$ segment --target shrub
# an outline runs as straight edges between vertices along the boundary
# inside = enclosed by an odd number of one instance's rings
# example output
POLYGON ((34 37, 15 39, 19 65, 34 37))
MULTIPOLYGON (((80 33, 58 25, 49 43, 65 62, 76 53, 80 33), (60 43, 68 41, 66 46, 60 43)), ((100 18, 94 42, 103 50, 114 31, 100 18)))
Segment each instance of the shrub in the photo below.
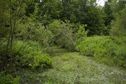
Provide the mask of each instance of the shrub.
POLYGON ((126 67, 126 61, 125 63, 126 57, 126 45, 125 47, 126 43, 126 23, 125 25, 126 21, 126 8, 125 8, 119 12, 116 17, 112 24, 111 35, 114 40, 120 44, 119 47, 116 52, 117 57, 115 58, 117 62, 118 60, 118 64, 123 67, 126 67))
POLYGON ((17 58, 18 57, 20 61, 19 64, 22 66, 30 67, 34 69, 41 66, 44 68, 46 67, 50 67, 51 65, 51 60, 47 54, 43 53, 41 48, 39 44, 35 42, 29 41, 30 42, 17 41, 14 46, 13 50, 14 56, 15 54, 17 58))
POLYGON ((85 31, 85 26, 87 25, 81 25, 79 24, 76 31, 77 31, 76 34, 76 45, 77 45, 87 37, 87 31, 85 31))
POLYGON ((116 65, 126 67, 126 61, 125 63, 126 55, 125 50, 126 50, 124 46, 121 47, 121 45, 123 45, 122 43, 118 42, 117 41, 112 39, 111 37, 103 36, 97 36, 93 37, 87 37, 84 41, 80 42, 81 43, 77 45, 77 47, 78 51, 82 52, 80 53, 86 56, 90 56, 94 57, 97 61, 105 63, 111 65, 116 65))
POLYGON ((59 20, 55 20, 51 23, 50 23, 48 27, 49 29, 53 34, 54 35, 53 40, 54 44, 55 44, 63 48, 65 48, 72 51, 75 50, 75 46, 77 42, 78 42, 84 37, 88 34, 87 33, 85 30, 85 26, 83 25, 77 24, 73 24, 68 21, 64 22, 59 20))
POLYGON ((116 36, 126 36, 126 32, 125 34, 126 30, 126 8, 121 11, 119 13, 116 17, 116 18, 115 22, 114 20, 112 24, 111 35, 116 36))
POLYGON ((20 40, 24 39, 36 41, 40 43, 40 44, 46 48, 51 47, 52 47, 52 45, 56 46, 55 45, 60 47, 61 48, 65 48, 72 51, 76 49, 75 48, 76 41, 80 40, 81 38, 86 36, 87 32, 85 30, 85 26, 78 24, 73 24, 68 21, 62 22, 64 21, 57 20, 53 20, 49 25, 45 26, 42 25, 42 23, 36 22, 32 20, 28 19, 28 21, 24 23, 22 22, 17 24, 17 28, 15 32, 16 32, 15 35, 17 39, 22 39, 20 40))
POLYGON ((0 73, 0 84, 20 84, 20 77, 15 77, 15 78, 11 75, 10 74, 0 73))
POLYGON ((63 48, 65 48, 69 50, 74 50, 75 46, 75 34, 74 36, 73 32, 72 28, 73 30, 73 25, 68 22, 69 21, 64 22, 59 20, 54 20, 53 22, 49 24, 49 31, 50 29, 54 36, 53 40, 54 38, 54 43, 59 46, 63 48))
POLYGON ((126 68, 126 60, 125 62, 126 58, 126 49, 125 44, 121 44, 117 50, 116 53, 116 59, 115 57, 116 64, 117 64, 122 67, 126 68))
POLYGON ((15 33, 16 38, 23 40, 21 39, 23 39, 27 40, 25 39, 29 40, 38 41, 42 46, 47 47, 51 45, 51 43, 53 36, 52 32, 50 30, 49 31, 47 27, 46 29, 46 27, 41 24, 43 23, 36 22, 30 19, 28 19, 28 21, 24 23, 22 23, 22 22, 17 24, 16 35, 15 33))
POLYGON ((112 49, 113 48, 112 44, 114 44, 110 42, 112 42, 110 38, 108 37, 101 37, 95 36, 97 37, 87 37, 84 41, 80 42, 80 43, 77 47, 84 55, 89 56, 97 56, 98 54, 102 55, 101 54, 105 55, 103 54, 107 52, 106 49, 109 45, 112 49))
MULTIPOLYGON (((8 52, 8 53, 7 55, 11 57, 9 58, 7 58, 2 61, 9 60, 7 63, 7 65, 10 64, 8 65, 12 64, 16 66, 13 67, 17 68, 15 67, 21 67, 25 68, 36 69, 40 67, 44 68, 43 69, 51 67, 51 60, 48 55, 42 52, 42 48, 39 46, 41 45, 36 42, 30 41, 25 42, 23 41, 15 41, 13 45, 13 47, 12 51, 8 52)), ((1 55, 7 52, 3 51, 1 51, 0 53, 2 53, 1 55)), ((3 48, 6 46, 1 47, 3 48)))

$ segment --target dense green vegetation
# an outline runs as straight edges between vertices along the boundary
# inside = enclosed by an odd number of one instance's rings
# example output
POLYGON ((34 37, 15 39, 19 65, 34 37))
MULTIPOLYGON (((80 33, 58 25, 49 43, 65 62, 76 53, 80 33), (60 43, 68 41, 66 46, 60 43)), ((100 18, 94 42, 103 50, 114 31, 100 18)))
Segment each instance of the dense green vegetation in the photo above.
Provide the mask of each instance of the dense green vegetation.
POLYGON ((125 64, 126 60, 125 62, 126 56, 125 58, 126 53, 126 51, 125 53, 126 47, 124 46, 120 46, 123 44, 119 42, 116 42, 118 41, 112 39, 111 37, 106 36, 102 37, 104 36, 100 37, 102 36, 98 37, 100 36, 96 36, 92 37, 89 37, 84 40, 85 41, 80 42, 80 44, 78 44, 77 48, 83 55, 88 56, 94 57, 94 60, 95 58, 98 62, 102 62, 109 65, 114 65, 124 67, 126 67, 126 62, 125 64), (90 42, 90 46, 89 44, 90 42))
POLYGON ((126 1, 122 0, 110 0, 106 1, 104 6, 100 6, 95 2, 98 0, 19 0, 2 0, 0 3, 0 84, 88 84, 126 84, 126 72, 125 74, 126 68, 126 1))

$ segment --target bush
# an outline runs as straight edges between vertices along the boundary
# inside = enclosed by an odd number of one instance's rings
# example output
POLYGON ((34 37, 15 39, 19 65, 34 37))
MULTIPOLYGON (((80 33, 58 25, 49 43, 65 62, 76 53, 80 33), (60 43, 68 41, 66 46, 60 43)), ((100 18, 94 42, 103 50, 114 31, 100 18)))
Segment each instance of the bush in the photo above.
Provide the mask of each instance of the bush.
POLYGON ((16 34, 15 35, 17 39, 22 39, 20 40, 24 39, 23 40, 25 39, 39 42, 42 46, 47 47, 51 45, 51 43, 53 36, 52 32, 50 30, 49 31, 47 27, 46 29, 46 27, 41 24, 43 23, 36 22, 30 19, 28 19, 28 21, 23 23, 21 22, 17 24, 16 34))
MULTIPOLYGON (((52 64, 51 60, 48 55, 42 52, 42 48, 39 46, 41 45, 36 42, 30 41, 25 42, 23 41, 15 41, 13 47, 12 51, 8 52, 8 54, 10 57, 11 58, 7 58, 2 61, 8 60, 12 60, 8 62, 7 65, 10 64, 8 65, 12 64, 16 66, 14 67, 21 67, 25 68, 36 69, 40 67, 44 68, 43 69, 51 67, 51 62, 52 64), (13 62, 11 63, 9 62, 13 62)), ((1 51, 0 53, 5 54, 3 53, 7 53, 5 51, 1 51)))
POLYGON ((87 31, 85 31, 85 26, 87 25, 81 25, 79 24, 77 29, 76 32, 77 30, 76 35, 76 45, 80 43, 79 42, 83 41, 83 38, 84 40, 87 36, 87 31))
POLYGON ((61 47, 61 48, 65 48, 72 51, 75 50, 75 46, 77 42, 78 42, 84 37, 88 34, 87 33, 85 30, 85 26, 83 25, 77 24, 73 24, 68 21, 64 22, 59 20, 55 20, 51 23, 50 23, 48 27, 49 29, 53 34, 54 35, 53 40, 54 44, 55 44, 61 47))
POLYGON ((126 55, 125 50, 126 50, 124 46, 121 47, 122 43, 118 42, 117 41, 112 39, 111 37, 103 36, 99 37, 101 36, 97 36, 93 37, 87 37, 84 41, 80 42, 81 43, 77 45, 77 47, 78 51, 82 52, 80 53, 86 56, 90 56, 94 57, 97 61, 105 63, 111 65, 116 65, 126 67, 126 61, 125 63, 126 55))
POLYGON ((67 20, 66 23, 62 21, 58 20, 54 20, 53 22, 49 24, 49 31, 50 29, 54 36, 53 40, 54 38, 54 43, 59 46, 63 48, 65 48, 69 50, 74 50, 75 46, 75 35, 73 33, 73 29, 72 31, 73 26, 74 25, 70 24, 67 20))
POLYGON ((126 45, 125 47, 126 44, 122 44, 120 45, 119 46, 119 47, 116 52, 116 56, 115 60, 119 66, 126 68, 126 45))
POLYGON ((42 23, 36 22, 32 20, 28 19, 28 21, 24 23, 22 22, 18 24, 17 23, 17 28, 15 32, 16 32, 15 35, 17 39, 22 39, 20 40, 24 39, 36 41, 40 43, 40 44, 46 48, 50 47, 55 46, 55 45, 60 47, 61 48, 65 48, 71 51, 75 50, 75 47, 76 41, 80 40, 87 35, 87 32, 85 30, 85 26, 78 24, 73 24, 68 21, 62 22, 64 21, 57 20, 53 20, 49 25, 43 26, 42 23))
POLYGON ((117 42, 120 43, 118 50, 116 51, 117 57, 116 59, 115 57, 116 61, 119 61, 118 64, 123 67, 126 67, 126 61, 125 63, 126 57, 126 45, 125 47, 126 43, 126 8, 124 8, 124 9, 120 11, 117 15, 115 19, 115 21, 113 21, 112 25, 111 34, 112 38, 117 42))
POLYGON ((29 41, 30 42, 17 41, 14 46, 13 50, 14 56, 15 54, 17 58, 18 57, 20 60, 19 64, 22 66, 30 67, 34 69, 35 68, 42 66, 43 68, 48 67, 52 66, 51 65, 51 60, 47 54, 43 53, 41 48, 39 44, 35 42, 29 41))
POLYGON ((15 77, 15 78, 11 75, 10 74, 0 73, 0 84, 20 84, 20 77, 15 77))
POLYGON ((110 38, 108 37, 101 37, 95 36, 97 37, 87 37, 84 41, 80 42, 80 43, 77 47, 84 55, 89 56, 97 56, 99 54, 103 56, 107 51, 106 49, 109 45, 112 49, 114 47, 110 44, 114 44, 110 42, 112 42, 110 38))
POLYGON ((124 9, 120 12, 119 13, 116 17, 116 18, 115 22, 114 20, 112 24, 111 35, 116 36, 121 36, 119 37, 124 36, 126 36, 126 8, 124 9))

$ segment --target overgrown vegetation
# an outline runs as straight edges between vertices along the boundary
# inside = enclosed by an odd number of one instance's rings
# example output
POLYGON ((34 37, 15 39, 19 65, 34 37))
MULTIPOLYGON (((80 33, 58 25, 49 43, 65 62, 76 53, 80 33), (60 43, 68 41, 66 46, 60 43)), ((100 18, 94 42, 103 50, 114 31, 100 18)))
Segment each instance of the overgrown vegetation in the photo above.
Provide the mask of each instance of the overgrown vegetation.
POLYGON ((104 36, 100 37, 102 36, 98 37, 100 36, 96 36, 92 37, 89 37, 87 38, 79 44, 78 44, 77 48, 83 55, 88 56, 94 57, 97 61, 102 62, 109 65, 114 65, 124 67, 126 67, 125 58, 126 57, 125 46, 122 46, 122 43, 118 42, 114 40, 110 37, 106 36, 102 37, 104 36), (90 46, 89 44, 90 42, 90 46))
POLYGON ((6 47, 3 43, 3 45, 1 45, 2 49, 0 52, 0 54, 1 56, 5 56, 5 57, 7 56, 8 58, 1 57, 1 70, 3 68, 5 70, 10 67, 11 68, 16 68, 20 67, 25 68, 36 69, 40 67, 44 69, 45 68, 49 68, 51 67, 51 63, 52 63, 50 58, 47 53, 42 52, 42 48, 40 46, 37 42, 27 41, 28 42, 22 41, 18 41, 20 40, 16 41, 15 40, 13 48, 11 52, 9 51, 10 52, 6 53, 6 47), (6 62, 5 60, 6 58, 6 62))
POLYGON ((3 84, 20 84, 20 77, 15 77, 15 79, 12 75, 4 73, 5 72, 1 72, 0 75, 0 83, 3 84))
MULTIPOLYGON (((39 79, 39 82, 37 83, 48 84, 79 84, 88 84, 86 83, 92 84, 96 84, 98 83, 107 84, 105 83, 109 84, 113 83, 114 84, 119 83, 124 84, 126 83, 125 76, 126 78, 126 74, 125 71, 121 70, 116 67, 110 67, 103 64, 100 64, 89 58, 85 56, 78 54, 80 53, 72 52, 65 52, 67 53, 63 53, 52 58, 54 67, 43 73, 34 73, 34 75, 31 76, 31 75, 28 75, 29 79, 30 79, 30 76, 33 77, 31 79, 32 79, 31 81, 35 81, 35 80, 39 79)), ((26 72, 25 72, 25 74, 29 74, 26 72)), ((27 83, 30 82, 31 84, 30 80, 27 83)))
MULTIPOLYGON (((80 66, 84 68, 83 64, 90 61, 82 62, 81 64, 82 59, 87 56, 96 61, 102 64, 102 63, 126 69, 126 38, 126 1, 122 0, 110 0, 106 1, 104 6, 99 6, 96 0, 19 0, 2 0, 0 3, 0 83, 9 84, 16 84, 25 83, 21 77, 22 70, 27 72, 28 71, 32 73, 41 72, 39 73, 43 73, 48 70, 46 69, 55 68, 57 65, 53 63, 58 60, 54 55, 58 55, 62 60, 59 64, 64 60, 65 61, 70 60, 75 62, 76 68, 80 66), (76 55, 74 59, 72 56, 65 57, 67 56, 60 57, 66 52, 76 52, 81 53, 84 56, 78 59, 76 58, 77 54, 73 53, 73 55, 76 55)), ((62 82, 60 83, 75 83, 82 80, 79 78, 72 82, 65 80, 62 78, 56 82, 57 83, 62 82)), ((46 78, 49 77, 47 73, 44 82, 53 83, 55 78, 46 78)), ((70 69, 67 65, 66 64, 65 69, 69 69, 68 71, 72 71, 74 68, 70 69)), ((55 74, 49 73, 52 77, 55 74)), ((60 66, 58 69, 64 68, 60 66)), ((114 81, 111 78, 110 81, 114 81)), ((121 83, 120 79, 118 83, 121 83)), ((100 81, 96 83, 101 83, 100 81)), ((71 67, 75 65, 71 65, 71 67)), ((75 72, 78 70, 77 68, 75 72)), ((67 54, 70 55, 72 54, 67 54)), ((93 68, 95 67, 90 67, 93 68)))

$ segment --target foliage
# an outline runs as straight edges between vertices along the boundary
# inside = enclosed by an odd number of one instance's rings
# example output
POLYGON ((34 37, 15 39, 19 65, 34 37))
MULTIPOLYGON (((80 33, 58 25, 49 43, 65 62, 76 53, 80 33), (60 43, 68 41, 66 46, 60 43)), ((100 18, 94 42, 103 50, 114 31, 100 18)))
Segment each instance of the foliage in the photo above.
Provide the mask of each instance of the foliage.
POLYGON ((105 20, 104 23, 107 29, 106 30, 106 31, 107 36, 110 32, 112 20, 114 19, 114 16, 112 8, 113 6, 112 5, 112 1, 110 0, 106 2, 104 8, 105 15, 104 20, 105 20))
POLYGON ((73 32, 72 28, 73 30, 73 25, 71 24, 67 21, 66 23, 58 20, 54 20, 53 22, 49 24, 49 30, 51 30, 54 36, 53 39, 55 44, 63 48, 65 48, 69 50, 73 50, 75 45, 75 37, 73 33, 73 32))
MULTIPOLYGON (((97 56, 97 55, 99 56, 98 54, 101 54, 102 57, 102 53, 100 53, 100 52, 103 52, 103 55, 105 55, 105 54, 103 50, 105 50, 103 49, 105 45, 106 46, 105 49, 108 45, 106 45, 109 44, 111 42, 111 39, 108 38, 108 37, 88 37, 84 40, 77 47, 85 55, 87 56, 95 56, 96 55, 97 56), (96 52, 99 52, 99 53, 96 52), (107 39, 106 39, 107 38, 107 39), (97 53, 97 54, 96 53, 97 53)), ((109 51, 109 50, 108 50, 109 51)))
POLYGON ((5 2, 8 2, 8 0, 3 0, 5 1, 0 1, 0 38, 5 37, 8 35, 8 28, 9 24, 8 26, 10 16, 9 13, 8 6, 10 5, 5 2))
POLYGON ((20 78, 19 77, 15 77, 15 79, 12 75, 3 73, 2 71, 0 74, 0 84, 20 84, 20 78))
POLYGON ((39 4, 38 9, 38 13, 36 14, 36 18, 40 21, 46 26, 54 20, 56 20, 54 19, 60 20, 65 22, 65 20, 69 20, 71 24, 72 23, 80 23, 84 25, 87 24, 87 27, 84 28, 89 31, 88 34, 89 35, 98 35, 105 34, 104 31, 104 15, 105 15, 103 11, 99 8, 97 7, 95 1, 97 0, 67 0, 69 1, 64 0, 60 1, 61 0, 52 0, 50 1, 46 0, 48 1, 43 1, 43 2, 39 4))
POLYGON ((91 59, 91 57, 97 61, 103 63, 107 63, 105 64, 120 66, 126 68, 126 35, 126 6, 125 1, 121 0, 110 0, 106 1, 105 6, 103 7, 97 5, 96 0, 43 0, 39 4, 39 0, 1 0, 0 3, 0 73, 0 83, 11 84, 18 84, 20 79, 16 74, 16 70, 24 69, 24 72, 20 71, 17 73, 20 74, 25 81, 20 83, 28 83, 33 84, 37 82, 50 83, 66 83, 78 83, 97 83, 95 84, 102 83, 115 83, 115 79, 118 79, 118 83, 121 83, 121 79, 117 75, 121 75, 121 78, 123 73, 120 73, 116 70, 112 76, 111 71, 113 74, 113 70, 102 67, 91 59), (52 67, 52 64, 54 68, 44 73, 36 73, 32 71, 34 70, 40 71, 38 69, 42 70, 52 67), (90 56, 89 58, 81 56, 77 53, 65 53, 69 51, 77 51, 86 56, 90 56), (24 74, 25 70, 29 75, 31 79, 24 78, 28 74, 24 74), (15 76, 9 75, 8 72, 15 73, 15 76), (53 64, 49 55, 53 56, 53 64), (2 73, 1 71, 5 71, 7 73, 2 73), (30 72, 34 73, 32 76, 30 72), (118 77, 115 78, 115 74, 118 77), (104 71, 108 70, 108 72, 104 71), (103 36, 108 35, 110 36, 103 36), (94 37, 87 37, 92 36, 94 37), (37 80, 36 75, 38 78, 37 80))
POLYGON ((53 37, 53 39, 51 39, 54 44, 55 45, 59 46, 59 47, 68 49, 69 50, 75 50, 75 46, 78 41, 79 43, 79 39, 80 40, 85 37, 86 37, 87 33, 85 30, 85 26, 84 25, 76 24, 77 25, 70 23, 68 22, 70 21, 65 21, 65 22, 58 20, 54 20, 53 22, 48 25, 48 31, 49 29, 52 33, 53 37))
POLYGON ((69 23, 69 21, 64 22, 59 20, 55 20, 48 25, 46 27, 42 25, 42 24, 37 21, 35 21, 29 18, 30 19, 28 19, 22 23, 23 22, 20 22, 18 23, 15 35, 16 38, 22 40, 31 40, 39 42, 42 45, 40 46, 46 47, 44 48, 50 47, 54 45, 56 45, 60 47, 65 48, 69 50, 74 50, 75 46, 77 40, 81 39, 87 35, 87 32, 85 30, 85 26, 79 24, 75 25, 71 23, 69 23))
POLYGON ((113 21, 111 32, 111 35, 114 40, 119 43, 120 43, 118 50, 116 51, 117 57, 116 56, 116 61, 120 61, 118 62, 120 66, 125 67, 126 67, 125 58, 126 60, 126 46, 125 48, 126 42, 126 32, 125 34, 126 30, 126 23, 125 25, 126 21, 126 15, 125 11, 126 13, 126 8, 121 11, 119 13, 116 17, 116 19, 117 20, 113 21))
MULTIPOLYGON (((14 44, 12 51, 9 52, 9 56, 10 56, 12 57, 7 59, 7 60, 11 60, 12 61, 8 61, 6 66, 3 67, 6 67, 7 65, 7 68, 11 67, 12 69, 12 65, 11 64, 15 65, 13 67, 13 68, 20 67, 25 68, 36 69, 40 67, 44 69, 51 67, 51 60, 47 54, 43 53, 41 48, 37 42, 27 41, 28 42, 20 41, 15 41, 14 44)), ((4 51, 2 51, 0 52, 1 56, 4 55, 6 55, 6 52, 4 51)), ((4 61, 6 60, 1 60, 1 62, 4 61)))
MULTIPOLYGON (((116 2, 115 6, 114 6, 114 11, 115 13, 118 13, 121 11, 126 7, 126 2, 124 0, 119 0, 119 1, 118 0, 115 0, 116 2)), ((114 1, 114 0, 113 0, 114 1)))
POLYGON ((126 30, 126 23, 125 25, 126 21, 126 12, 125 14, 126 10, 126 7, 124 10, 120 11, 116 18, 117 19, 113 22, 112 26, 111 33, 113 36, 126 36, 126 32, 125 34, 126 30))
POLYGON ((23 22, 25 23, 19 22, 17 26, 16 35, 15 35, 17 39, 30 40, 36 41, 40 43, 42 46, 47 47, 51 45, 51 43, 53 36, 52 32, 46 28, 40 23, 36 21, 35 22, 33 17, 33 19, 29 18, 25 21, 23 22))
POLYGON ((126 42, 126 33, 125 35, 126 29, 126 23, 125 25, 126 21, 126 12, 125 14, 126 10, 125 5, 126 3, 122 1, 119 1, 116 6, 116 12, 115 19, 112 23, 111 35, 114 40, 118 43, 120 43, 118 50, 116 52, 117 56, 116 60, 118 61, 120 62, 118 62, 120 66, 125 67, 126 67, 126 64, 124 60, 126 59, 126 46, 125 48, 126 42))
POLYGON ((38 4, 37 9, 38 9, 36 14, 35 15, 38 20, 44 24, 42 25, 46 25, 45 26, 49 24, 52 20, 57 19, 59 19, 61 10, 63 9, 61 8, 62 4, 61 1, 57 0, 43 0, 43 2, 38 4))
POLYGON ((78 29, 75 31, 77 31, 76 34, 76 45, 80 42, 87 37, 88 30, 87 32, 85 29, 86 25, 79 25, 78 29))
POLYGON ((25 42, 27 43, 20 41, 19 41, 15 44, 14 49, 15 50, 13 50, 17 58, 18 56, 20 60, 19 66, 22 65, 22 66, 26 66, 27 68, 27 66, 33 68, 34 69, 41 66, 44 68, 46 68, 47 66, 47 68, 51 66, 51 61, 47 54, 44 54, 42 51, 41 46, 40 48, 39 44, 32 42, 25 42), (25 48, 21 49, 23 45, 23 47, 25 48), (19 50, 21 51, 18 51, 19 50))
MULTIPOLYGON (((105 27, 103 17, 104 19, 104 12, 100 9, 96 8, 98 7, 90 6, 92 7, 88 7, 87 10, 87 14, 85 15, 87 15, 84 19, 83 17, 84 21, 82 19, 82 24, 87 24, 87 27, 85 28, 88 32, 88 36, 97 35, 105 35, 106 31, 105 33, 105 27)), ((84 16, 80 17, 81 18, 84 16)))
POLYGON ((97 61, 105 63, 111 65, 115 65, 119 66, 126 67, 126 65, 124 64, 126 64, 124 60, 125 60, 126 57, 125 48, 123 45, 122 47, 120 46, 124 44, 117 42, 119 41, 113 40, 111 39, 113 38, 107 37, 102 37, 104 36, 100 37, 96 36, 94 37, 89 37, 84 40, 81 42, 80 43, 77 47, 82 54, 86 56, 93 56, 97 61))

